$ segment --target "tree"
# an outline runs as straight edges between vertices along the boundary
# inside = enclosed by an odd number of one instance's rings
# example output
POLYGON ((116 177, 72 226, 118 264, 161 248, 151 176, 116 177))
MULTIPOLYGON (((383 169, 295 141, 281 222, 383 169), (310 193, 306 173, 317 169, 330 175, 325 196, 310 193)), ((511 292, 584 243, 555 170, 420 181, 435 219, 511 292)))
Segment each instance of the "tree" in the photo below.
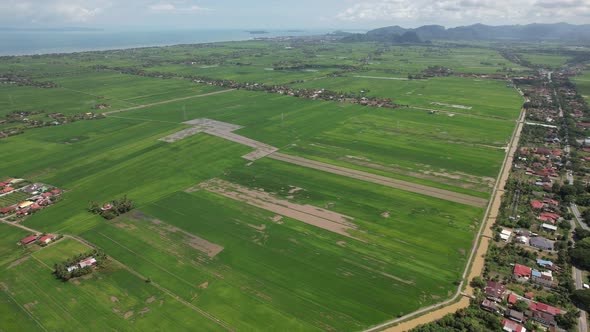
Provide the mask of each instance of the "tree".
POLYGON ((590 290, 575 290, 571 296, 571 300, 576 304, 582 308, 586 309, 590 308, 590 290))
POLYGON ((570 310, 564 314, 559 314, 555 316, 555 319, 559 327, 561 327, 567 330, 569 330, 574 327, 576 326, 578 318, 580 314, 581 313, 577 310, 570 310))
POLYGON ((524 312, 529 309, 529 304, 525 301, 521 300, 517 300, 513 306, 514 310, 521 312, 524 312))
POLYGON ((473 288, 477 288, 481 289, 485 288, 486 284, 486 282, 479 276, 477 276, 473 278, 470 284, 473 288))

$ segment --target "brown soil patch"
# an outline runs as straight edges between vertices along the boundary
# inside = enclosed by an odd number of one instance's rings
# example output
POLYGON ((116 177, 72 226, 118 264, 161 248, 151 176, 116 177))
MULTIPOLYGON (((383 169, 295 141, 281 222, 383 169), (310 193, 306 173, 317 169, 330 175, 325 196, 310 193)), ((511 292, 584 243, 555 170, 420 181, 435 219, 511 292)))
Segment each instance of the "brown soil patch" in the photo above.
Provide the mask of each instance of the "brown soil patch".
POLYGON ((248 226, 255 229, 259 231, 264 231, 266 228, 266 224, 263 224, 259 226, 254 225, 250 224, 248 224, 248 226))
POLYGON ((137 313, 141 316, 143 316, 150 311, 150 309, 146 307, 144 308, 140 311, 137 313))
POLYGON ((347 243, 344 241, 339 241, 337 242, 336 243, 336 244, 342 247, 345 247, 347 243))
POLYGON ((324 163, 295 156, 292 156, 280 153, 273 153, 270 158, 302 166, 319 170, 330 173, 349 177, 373 183, 412 192, 437 198, 462 204, 480 207, 485 207, 489 201, 485 199, 468 195, 422 185, 400 180, 390 178, 365 172, 324 163))
POLYGON ((209 284, 209 282, 205 282, 201 284, 198 287, 198 288, 203 289, 207 289, 209 284))
POLYGON ((288 192, 289 194, 293 194, 298 192, 304 189, 299 187, 289 185, 290 189, 288 192))
POLYGON ((80 281, 76 279, 72 279, 71 282, 76 285, 80 285, 81 283, 80 281))
POLYGON ((134 312, 135 311, 129 311, 125 313, 123 317, 125 318, 123 319, 127 319, 133 316, 134 312))
POLYGON ((111 296, 110 298, 111 302, 115 303, 120 301, 118 299, 118 298, 114 296, 111 296))
POLYGON ((26 256, 13 262, 9 265, 8 266, 6 269, 9 269, 15 266, 17 266, 22 263, 26 261, 30 258, 30 256, 26 256))
POLYGON ((145 301, 147 304, 150 304, 156 300, 156 297, 154 296, 152 296, 145 301))
POLYGON ((390 218, 390 216, 391 216, 389 212, 383 212, 381 215, 381 217, 385 218, 387 218, 385 219, 390 218))
POLYGON ((279 199, 274 197, 267 193, 250 189, 242 186, 218 179, 214 179, 200 184, 203 189, 240 201, 242 201, 254 206, 283 215, 332 232, 353 238, 347 231, 357 229, 356 225, 349 221, 354 218, 334 212, 310 205, 302 205, 279 199))
POLYGON ((120 310, 116 308, 112 308, 112 311, 115 313, 120 313, 120 310))
POLYGON ((283 216, 279 215, 277 215, 273 217, 272 216, 271 220, 276 223, 281 224, 283 224, 282 220, 283 218, 283 216))
POLYGON ((23 305, 26 309, 30 311, 32 308, 33 307, 39 303, 36 299, 34 302, 27 303, 23 305))

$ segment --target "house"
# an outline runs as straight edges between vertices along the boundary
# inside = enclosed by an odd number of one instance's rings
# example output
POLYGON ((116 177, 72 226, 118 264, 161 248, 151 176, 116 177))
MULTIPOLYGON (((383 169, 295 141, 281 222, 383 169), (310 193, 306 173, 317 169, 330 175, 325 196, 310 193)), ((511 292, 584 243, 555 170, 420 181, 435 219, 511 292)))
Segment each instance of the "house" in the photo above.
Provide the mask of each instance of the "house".
POLYGON ((107 211, 112 209, 113 207, 113 205, 109 203, 107 203, 105 204, 101 207, 102 212, 103 211, 107 211))
POLYGON ((513 278, 518 281, 528 281, 531 276, 532 272, 532 268, 523 265, 517 264, 516 263, 513 272, 513 278))
POLYGON ((554 246, 554 242, 542 237, 532 237, 529 241, 530 246, 543 250, 553 251, 554 246))
POLYGON ((0 214, 7 214, 16 210, 17 208, 17 207, 13 205, 14 206, 11 206, 0 209, 0 214))
POLYGON ((18 209, 24 209, 30 206, 35 203, 29 201, 26 201, 19 203, 17 206, 18 209))
POLYGON ((35 203, 31 205, 30 208, 30 209, 34 211, 38 211, 42 209, 43 207, 36 203, 35 203))
POLYGON ((43 198, 49 198, 53 196, 54 195, 50 192, 46 192, 41 195, 43 198))
POLYGON ((525 298, 530 299, 532 300, 534 297, 534 293, 530 292, 528 292, 524 294, 525 296, 525 298))
POLYGON ((84 268, 96 265, 97 263, 96 259, 92 257, 90 257, 86 259, 79 262, 79 264, 80 268, 84 268))
POLYGON ((482 303, 481 304, 481 308, 486 311, 496 314, 496 313, 500 313, 497 306, 496 302, 492 301, 491 301, 488 299, 484 299, 482 303))
POLYGON ((532 200, 531 203, 531 207, 534 209, 539 209, 539 210, 543 208, 544 206, 544 204, 540 201, 536 200, 532 200))
POLYGON ((55 237, 52 235, 48 235, 41 237, 38 241, 41 243, 48 244, 52 241, 53 241, 55 237))
POLYGON ((498 302, 502 300, 505 294, 506 290, 506 286, 500 283, 491 281, 487 281, 486 287, 484 288, 484 292, 487 298, 494 301, 498 301, 498 302))
POLYGON ((531 274, 532 278, 531 281, 538 284, 548 287, 553 287, 553 276, 551 271, 549 271, 541 272, 535 269, 533 269, 531 274))
POLYGON ((520 323, 522 323, 525 319, 524 313, 518 311, 513 309, 511 309, 506 312, 506 316, 511 320, 520 323))
POLYGON ((503 331, 510 332, 525 332, 527 331, 526 328, 519 324, 515 322, 511 321, 507 319, 503 319, 502 323, 503 327, 503 331))
POLYGON ((545 223, 543 223, 542 226, 543 229, 549 232, 553 233, 557 231, 558 227, 556 226, 545 223))
POLYGON ((530 302, 530 310, 527 315, 529 318, 547 326, 556 326, 555 316, 561 313, 561 309, 542 303, 534 302, 530 302))
POLYGON ((5 194, 3 193, 8 193, 13 191, 16 190, 12 187, 6 187, 2 189, 1 192, 1 193, 5 194))
POLYGON ((553 199, 547 198, 546 197, 543 201, 543 203, 551 206, 557 207, 559 206, 559 202, 553 199))
POLYGON ((57 195, 61 194, 61 191, 58 189, 54 189, 50 191, 53 195, 57 195))
POLYGON ((553 262, 547 260, 537 259, 536 262, 538 266, 552 270, 554 267, 554 266, 553 262))
POLYGON ((529 242, 529 238, 525 236, 518 236, 516 239, 518 243, 524 244, 528 244, 529 242))
POLYGON ((500 234, 500 237, 503 241, 508 242, 508 241, 513 232, 506 230, 503 229, 500 234))
POLYGON ((37 236, 35 235, 30 235, 20 240, 21 243, 27 245, 36 241, 37 240, 37 236))
POLYGON ((551 212, 542 212, 540 215, 539 220, 546 222, 550 222, 553 224, 562 217, 559 214, 551 212))

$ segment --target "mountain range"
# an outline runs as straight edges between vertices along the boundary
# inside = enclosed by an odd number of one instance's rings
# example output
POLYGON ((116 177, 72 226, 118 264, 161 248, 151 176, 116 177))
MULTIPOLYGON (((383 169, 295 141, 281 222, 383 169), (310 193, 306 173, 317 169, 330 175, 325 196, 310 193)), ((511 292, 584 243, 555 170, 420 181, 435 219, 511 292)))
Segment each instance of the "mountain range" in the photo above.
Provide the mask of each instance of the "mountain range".
POLYGON ((404 42, 415 42, 417 36, 421 41, 436 40, 462 40, 467 41, 486 40, 551 41, 590 42, 590 24, 578 25, 574 25, 566 23, 540 24, 535 23, 526 25, 514 25, 492 26, 481 24, 477 24, 452 28, 448 28, 438 25, 427 25, 416 28, 405 28, 398 26, 392 26, 375 29, 370 31, 365 34, 348 34, 344 36, 343 41, 381 41, 404 42))

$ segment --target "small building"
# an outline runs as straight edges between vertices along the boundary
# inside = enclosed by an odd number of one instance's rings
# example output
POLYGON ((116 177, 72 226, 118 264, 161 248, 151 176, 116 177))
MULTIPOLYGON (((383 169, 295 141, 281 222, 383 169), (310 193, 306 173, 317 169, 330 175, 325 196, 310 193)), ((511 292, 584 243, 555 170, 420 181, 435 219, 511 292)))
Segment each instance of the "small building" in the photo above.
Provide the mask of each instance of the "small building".
POLYGON ((500 283, 491 281, 487 281, 486 288, 485 286, 484 292, 487 298, 493 301, 497 301, 498 302, 502 301, 503 298, 506 292, 506 286, 500 283))
POLYGON ((544 207, 544 203, 540 201, 536 200, 532 200, 531 202, 531 206, 533 209, 537 209, 539 210, 543 208, 544 207))
POLYGON ((554 267, 554 265, 552 261, 545 260, 539 259, 537 259, 536 262, 538 266, 552 270, 554 267))
POLYGON ((534 247, 538 249, 552 251, 554 250, 554 242, 542 237, 532 237, 529 241, 530 246, 534 247))
POLYGON ((526 328, 521 325, 517 323, 507 319, 503 319, 502 323, 503 327, 503 331, 510 332, 525 332, 527 331, 526 328))
POLYGON ((18 209, 24 209, 34 204, 33 202, 29 201, 26 201, 19 203, 17 206, 18 209))
POLYGON ((509 309, 506 314, 506 316, 511 320, 520 323, 522 323, 525 319, 524 313, 518 311, 513 309, 509 309))
POLYGON ((86 259, 79 262, 79 264, 80 268, 84 268, 92 266, 95 266, 97 263, 96 259, 92 257, 90 257, 86 259))
POLYGON ((492 301, 491 301, 488 299, 484 299, 481 304, 481 307, 483 310, 496 314, 501 312, 498 309, 496 302, 492 301))
POLYGON ((558 227, 556 226, 545 223, 543 225, 542 223, 542 228, 547 231, 553 233, 557 231, 558 227))
POLYGON ((41 237, 38 241, 40 242, 38 243, 48 244, 54 240, 56 238, 52 235, 48 235, 41 237))
POLYGON ((7 214, 16 210, 17 208, 17 207, 13 205, 14 206, 11 206, 0 209, 0 214, 7 214))
POLYGON ((530 278, 532 274, 532 269, 529 267, 523 265, 517 264, 516 263, 513 272, 513 278, 518 281, 528 281, 530 278))
POLYGON ((503 229, 500 234, 500 237, 503 241, 508 242, 512 233, 513 232, 503 229))
POLYGON ((529 238, 525 236, 518 236, 516 239, 517 242, 523 244, 528 244, 529 242, 529 238))
POLYGON ((21 243, 27 245, 32 243, 36 241, 37 239, 37 235, 30 235, 20 240, 21 243))

